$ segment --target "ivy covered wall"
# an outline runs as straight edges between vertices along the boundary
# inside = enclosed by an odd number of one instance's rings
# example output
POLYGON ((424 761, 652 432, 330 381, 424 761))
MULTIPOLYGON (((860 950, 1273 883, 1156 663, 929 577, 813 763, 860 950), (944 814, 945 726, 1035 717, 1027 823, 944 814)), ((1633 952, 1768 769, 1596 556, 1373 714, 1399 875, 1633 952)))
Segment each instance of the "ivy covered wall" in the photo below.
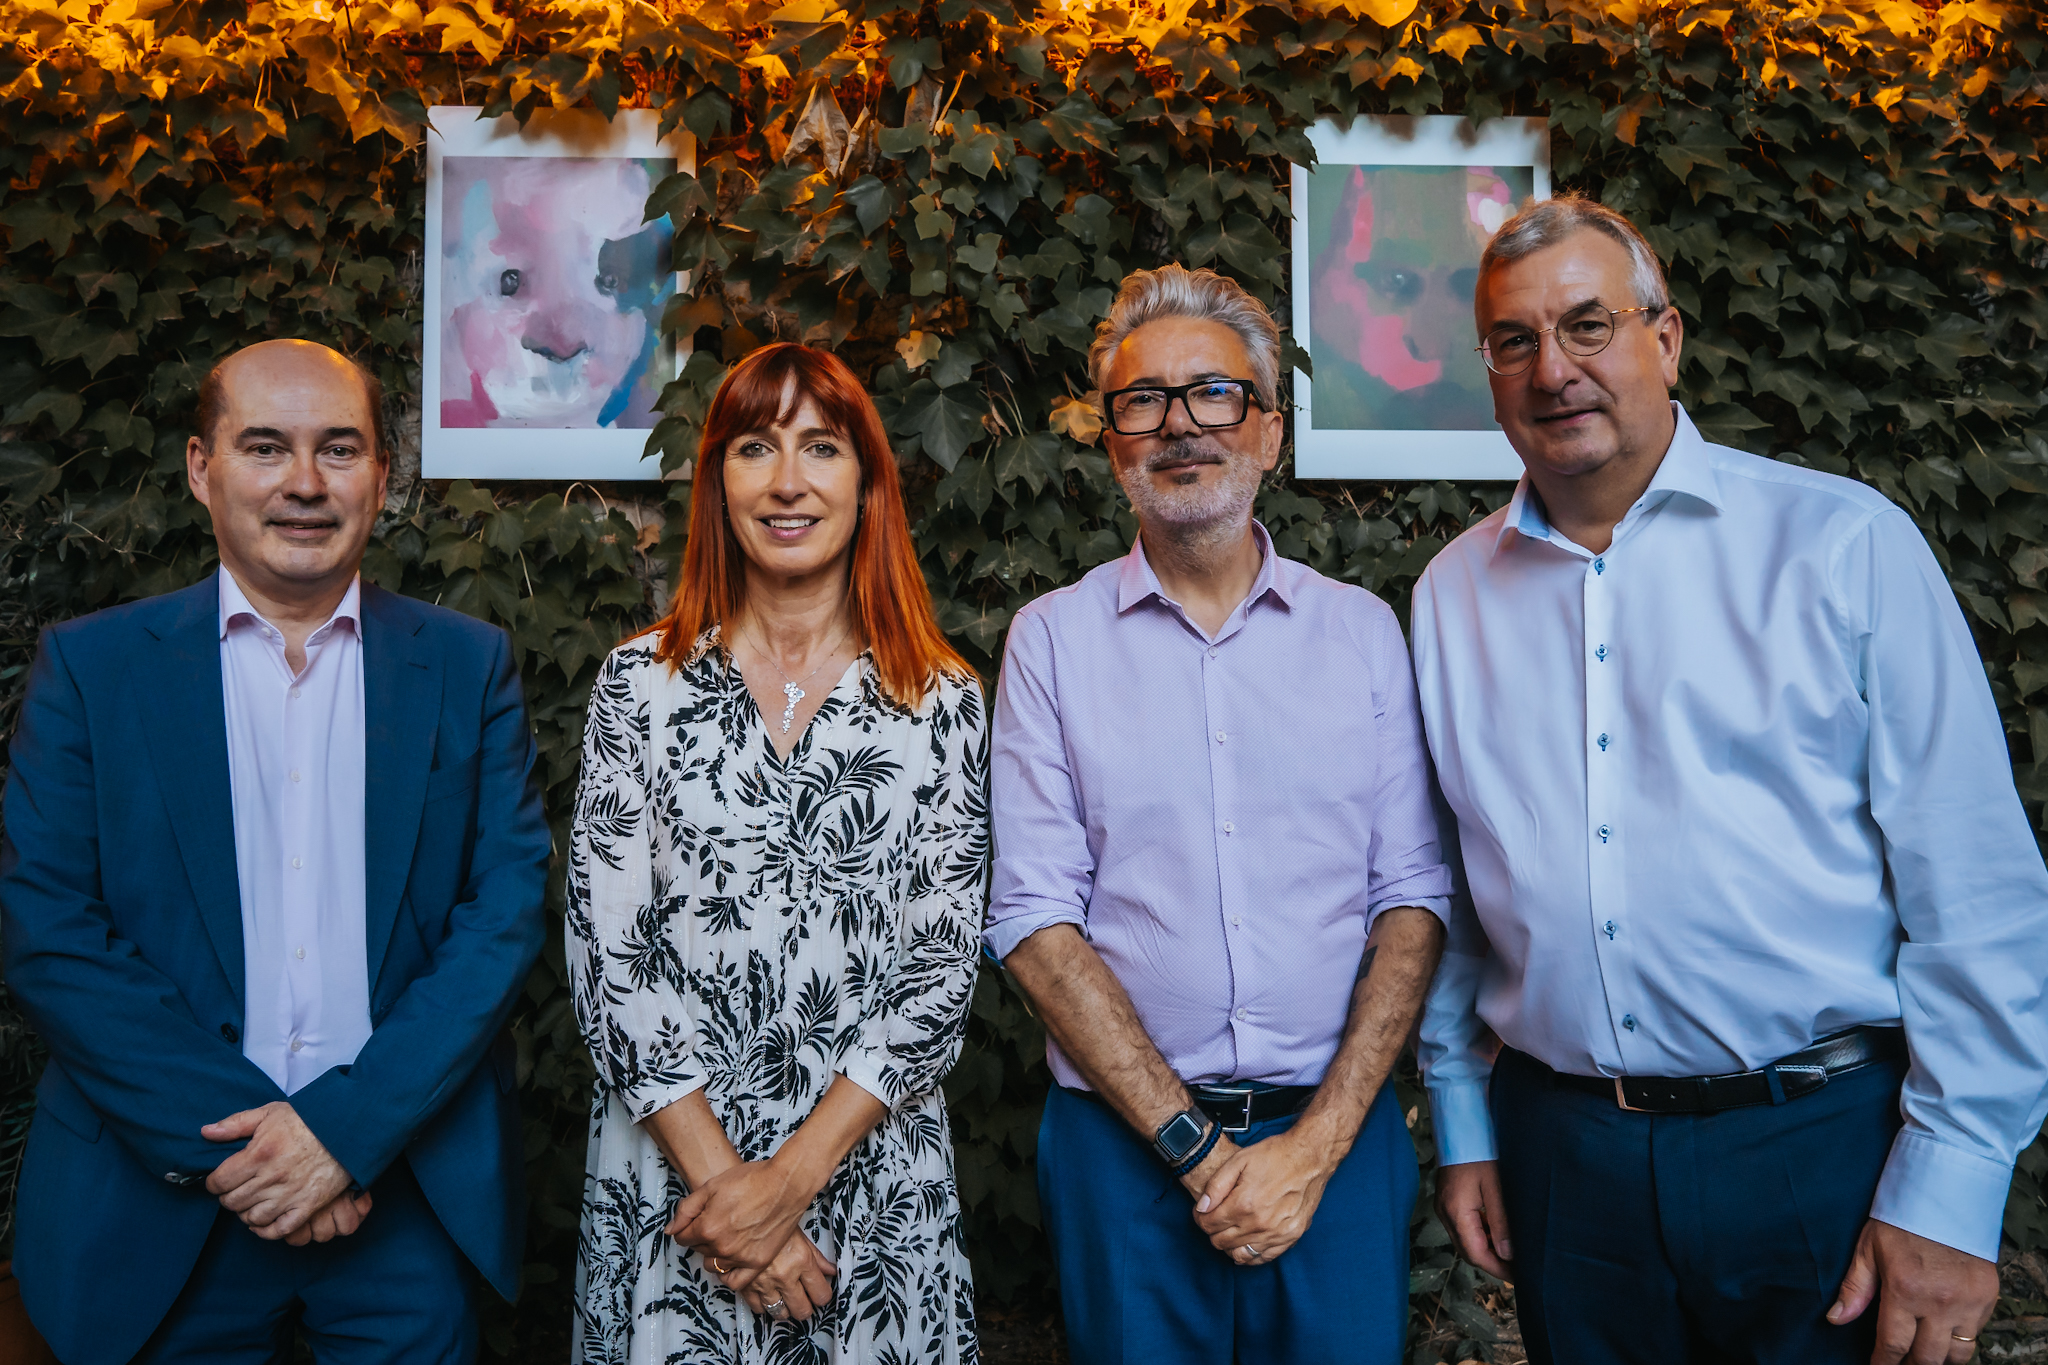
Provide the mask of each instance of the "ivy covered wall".
MULTIPOLYGON (((213 566, 205 515, 182 485, 182 454, 198 375, 225 350, 268 336, 313 336, 367 360, 387 383, 401 450, 366 572, 383 585, 504 624, 523 659, 559 849, 564 843, 585 695, 604 650, 652 616, 678 548, 686 483, 473 486, 422 482, 417 457, 425 108, 656 107, 699 139, 698 173, 661 183, 648 207, 675 219, 679 260, 703 282, 665 321, 696 347, 650 443, 663 470, 678 472, 724 366, 764 340, 831 345, 869 380, 900 446, 923 560, 946 627, 992 680, 1005 627, 1018 605, 1125 551, 1134 528, 1099 449, 1082 353, 1122 274, 1170 259, 1229 271, 1287 313, 1287 159, 1308 160, 1307 123, 1369 112, 1547 115, 1556 177, 1635 217, 1665 257, 1688 332, 1682 396, 1711 438, 1870 481, 1913 513, 1948 572, 1977 634, 2032 814, 2048 790, 2048 448, 2044 29, 2036 6, 1992 0, 1730 0, 1692 5, 1613 0, 1066 0, 709 0, 424 0, 0 0, 0 491, 0 733, 11 724, 40 625, 195 580, 213 566)), ((1030 1163, 1044 1072, 1037 1027, 998 976, 978 989, 970 1050, 949 1084, 980 1285, 1001 1297, 1046 1286, 1030 1163)), ((558 942, 534 972, 516 1022, 534 1196, 527 1295, 489 1331, 500 1351, 563 1335, 592 1069, 575 1036, 558 942)), ((1298 483, 1283 464, 1259 506, 1282 551, 1405 606, 1409 583, 1438 547, 1507 497, 1506 485, 1298 483)), ((1415 1305, 1432 1351, 1483 1352, 1489 1285, 1451 1260, 1434 1220, 1419 1217, 1415 1305)), ((40 1053, 16 1018, 0 1011, 0 1210, 6 1209, 40 1053)), ((2008 1226, 2023 1246, 2048 1244, 2039 1147, 2024 1162, 2008 1226)), ((1425 1157, 1428 1116, 1403 1082, 1425 1157)))

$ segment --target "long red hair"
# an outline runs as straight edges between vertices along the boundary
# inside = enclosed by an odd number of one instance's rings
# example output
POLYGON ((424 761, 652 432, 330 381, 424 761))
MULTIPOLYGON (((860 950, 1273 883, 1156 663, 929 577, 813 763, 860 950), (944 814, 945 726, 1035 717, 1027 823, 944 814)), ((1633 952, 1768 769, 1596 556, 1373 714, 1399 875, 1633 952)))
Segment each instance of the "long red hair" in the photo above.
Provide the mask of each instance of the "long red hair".
POLYGON ((655 626, 658 657, 677 667, 694 657, 697 640, 713 625, 725 629, 744 609, 746 565, 725 517, 725 454, 734 438, 789 420, 804 397, 813 400, 826 423, 849 436, 860 460, 864 506, 851 543, 850 604, 854 620, 869 649, 882 691, 901 705, 917 707, 941 673, 971 679, 973 671, 947 641, 934 616, 930 595, 911 540, 896 461, 876 406, 849 368, 833 354, 794 343, 775 343, 753 351, 729 372, 709 407, 695 464, 688 534, 672 608, 655 626))

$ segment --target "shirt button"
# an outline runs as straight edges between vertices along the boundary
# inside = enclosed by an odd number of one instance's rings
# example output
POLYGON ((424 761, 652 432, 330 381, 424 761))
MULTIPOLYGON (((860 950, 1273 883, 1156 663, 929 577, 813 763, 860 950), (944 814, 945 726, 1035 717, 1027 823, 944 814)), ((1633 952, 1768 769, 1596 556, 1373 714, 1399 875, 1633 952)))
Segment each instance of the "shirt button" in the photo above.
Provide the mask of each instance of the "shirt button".
POLYGON ((301 694, 300 686, 294 685, 290 688, 289 695, 292 699, 298 699, 301 694))
MULTIPOLYGON (((1609 746, 1610 742, 1609 734, 1603 733, 1598 736, 1597 743, 1601 751, 1605 752, 1609 746)), ((296 780, 296 773, 294 773, 294 780, 296 780)))
POLYGON ((1216 742, 1223 743, 1227 741, 1227 733, 1219 729, 1215 734, 1216 742))
MULTIPOLYGON (((290 1043, 289 1050, 293 1053, 297 1053, 301 1051, 304 1046, 303 1040, 294 1036, 290 1043)), ((1634 1027, 1631 1023, 1630 1027, 1634 1027)))
POLYGON ((1236 1020, 1245 1021, 1248 1017, 1248 1009, 1241 1007, 1235 1013, 1236 1020))
MULTIPOLYGON (((291 864, 294 869, 300 869, 302 866, 302 859, 296 856, 291 859, 291 864)), ((1604 838, 1605 833, 1604 826, 1602 832, 1604 838)))
POLYGON ((1218 648, 1212 646, 1207 649, 1206 653, 1209 658, 1215 658, 1218 654, 1218 648))
POLYGON ((1594 652, 1597 660, 1604 662, 1608 655, 1609 651, 1607 646, 1603 643, 1596 648, 1594 652))
POLYGON ((1617 926, 1616 922, 1612 920, 1607 920, 1603 926, 1606 936, 1610 941, 1614 939, 1617 931, 1617 926))
POLYGON ((1623 1021, 1623 1027, 1629 1031, 1635 1031, 1638 1027, 1637 1022, 1632 1015, 1625 1015, 1623 1021))
MULTIPOLYGON (((297 783, 301 781, 301 772, 297 769, 292 769, 289 775, 292 782, 297 783)), ((1605 736, 1602 737, 1604 748, 1604 742, 1605 736)))
POLYGON ((224 1040, 232 1044, 239 1043, 239 1031, 232 1023, 225 1023, 220 1026, 220 1033, 224 1040))
MULTIPOLYGON (((306 956, 306 952, 304 946, 299 946, 295 951, 295 957, 302 961, 306 956)), ((1610 925, 1610 938, 1611 936, 1611 923, 1610 925)))
POLYGON ((1223 832, 1227 835, 1234 833, 1234 823, 1229 821, 1225 821, 1222 826, 1223 832))
POLYGON ((1241 927, 1241 916, 1233 915, 1231 918, 1232 927, 1241 927))
POLYGON ((1604 557, 1596 557, 1593 562, 1593 566, 1595 570, 1596 574, 1604 574, 1604 557))
POLYGON ((1608 825, 1603 824, 1597 828, 1596 832, 1603 845, 1609 841, 1611 830, 1608 825))

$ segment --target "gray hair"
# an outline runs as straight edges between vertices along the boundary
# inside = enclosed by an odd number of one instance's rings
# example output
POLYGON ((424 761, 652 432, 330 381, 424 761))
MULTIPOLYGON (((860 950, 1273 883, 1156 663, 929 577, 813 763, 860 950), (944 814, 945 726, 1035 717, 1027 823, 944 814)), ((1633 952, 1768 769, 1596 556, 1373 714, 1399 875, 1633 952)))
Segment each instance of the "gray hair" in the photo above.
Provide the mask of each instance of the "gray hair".
POLYGON ((1132 333, 1151 321, 1177 317, 1214 321, 1232 329, 1239 336, 1248 352, 1257 399, 1266 411, 1277 411, 1280 349, 1279 329, 1267 307, 1235 281, 1206 268, 1191 271, 1171 262, 1156 269, 1136 271, 1126 277, 1087 354, 1091 385, 1099 391, 1113 352, 1132 333))
POLYGON ((1482 252, 1480 278, 1499 265, 1514 262, 1554 245, 1581 229, 1600 232, 1624 247, 1632 260, 1629 283, 1637 304, 1661 311, 1670 305, 1668 286, 1658 257, 1640 231, 1623 215, 1574 191, 1547 200, 1530 202, 1502 225, 1482 252))

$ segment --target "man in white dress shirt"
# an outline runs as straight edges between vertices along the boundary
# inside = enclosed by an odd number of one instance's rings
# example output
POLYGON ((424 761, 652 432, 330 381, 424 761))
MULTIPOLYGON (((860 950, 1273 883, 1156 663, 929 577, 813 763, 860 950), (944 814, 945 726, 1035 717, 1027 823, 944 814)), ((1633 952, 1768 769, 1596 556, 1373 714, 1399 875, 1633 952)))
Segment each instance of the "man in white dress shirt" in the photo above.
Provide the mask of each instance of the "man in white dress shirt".
POLYGON ((2013 787, 2005 736, 1968 628, 1925 541, 1905 513, 1863 484, 1707 443, 1670 398, 1683 336, 1654 253, 1625 218, 1572 196, 1528 207, 1502 227, 1484 255, 1475 306, 1499 420, 1527 468, 1512 501, 1441 552, 1415 589, 1412 643, 1430 745, 1459 830, 1469 889, 1423 1022, 1423 1052, 1441 1154, 1440 1203, 1470 1260, 1513 1281, 1532 1362, 1964 1362, 1996 1299, 1995 1259, 2012 1164, 2048 1110, 2048 877, 2013 787))
POLYGON ((222 569, 188 588, 64 622, 44 633, 13 744, 0 852, 0 908, 9 987, 51 1050, 22 1166, 14 1262, 30 1317, 67 1365, 288 1359, 294 1329, 326 1362, 463 1361, 475 1354, 478 1281, 512 1294, 521 1257, 523 1160, 505 1020, 537 953, 548 842, 518 674, 503 630, 363 584, 359 572, 389 468, 374 380, 335 351, 306 341, 269 341, 229 356, 203 383, 187 473, 210 514, 222 569))

